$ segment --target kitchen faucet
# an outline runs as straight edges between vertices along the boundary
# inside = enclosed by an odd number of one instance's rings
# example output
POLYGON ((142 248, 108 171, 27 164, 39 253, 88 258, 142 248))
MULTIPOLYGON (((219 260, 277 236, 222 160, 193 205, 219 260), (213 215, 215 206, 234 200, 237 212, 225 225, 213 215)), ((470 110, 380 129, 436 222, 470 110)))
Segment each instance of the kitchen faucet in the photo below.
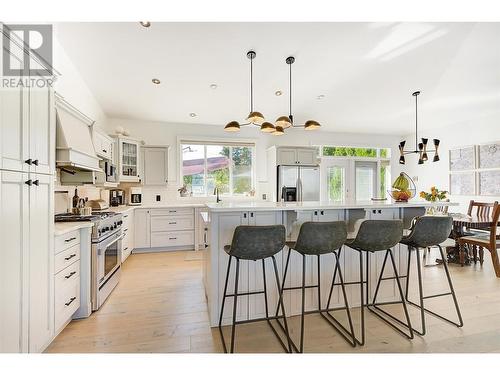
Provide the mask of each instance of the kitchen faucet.
POLYGON ((219 189, 220 188, 216 187, 215 186, 213 194, 216 195, 216 203, 219 203, 221 200, 219 196, 219 189))

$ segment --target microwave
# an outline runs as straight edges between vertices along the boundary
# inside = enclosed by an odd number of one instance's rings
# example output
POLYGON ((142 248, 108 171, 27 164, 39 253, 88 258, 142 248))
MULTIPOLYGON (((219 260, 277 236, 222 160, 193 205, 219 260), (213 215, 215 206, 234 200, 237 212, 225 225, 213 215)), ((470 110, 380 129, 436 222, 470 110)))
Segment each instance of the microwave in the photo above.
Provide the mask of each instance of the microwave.
POLYGON ((105 174, 105 178, 106 182, 117 182, 116 175, 116 168, 111 162, 105 161, 104 163, 104 167, 103 169, 105 174))

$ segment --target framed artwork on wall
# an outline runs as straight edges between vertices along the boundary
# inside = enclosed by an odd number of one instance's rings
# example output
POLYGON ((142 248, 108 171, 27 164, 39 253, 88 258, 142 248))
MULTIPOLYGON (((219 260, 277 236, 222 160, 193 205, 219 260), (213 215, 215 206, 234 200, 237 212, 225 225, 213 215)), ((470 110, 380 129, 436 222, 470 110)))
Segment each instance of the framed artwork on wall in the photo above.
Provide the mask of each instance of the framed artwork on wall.
POLYGON ((462 173, 458 173, 450 174, 450 194, 455 195, 466 195, 470 196, 476 194, 476 172, 464 172, 462 173))
POLYGON ((491 168, 500 168, 500 142, 496 142, 498 143, 493 143, 481 145, 478 146, 478 150, 479 166, 480 169, 491 168))
POLYGON ((465 146, 465 147, 449 150, 449 168, 450 172, 472 170, 476 168, 476 154, 474 146, 465 146))
POLYGON ((488 196, 500 196, 500 170, 491 170, 487 171, 479 171, 479 195, 488 196))

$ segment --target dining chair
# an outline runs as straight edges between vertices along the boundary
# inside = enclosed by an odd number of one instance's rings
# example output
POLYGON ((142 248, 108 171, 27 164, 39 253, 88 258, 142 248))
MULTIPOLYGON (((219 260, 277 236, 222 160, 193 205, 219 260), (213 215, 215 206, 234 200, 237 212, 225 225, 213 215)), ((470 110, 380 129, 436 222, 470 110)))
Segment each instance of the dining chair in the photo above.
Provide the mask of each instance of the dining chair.
MULTIPOLYGON (((471 216, 475 216, 481 218, 492 219, 495 204, 499 204, 497 201, 493 202, 478 202, 470 199, 467 215, 471 216)), ((463 249, 466 250, 470 250, 468 253, 470 257, 470 252, 472 252, 472 256, 474 263, 477 263, 478 257, 478 245, 469 245, 470 249, 463 249)), ((485 234, 489 233, 489 228, 485 229, 473 229, 469 228, 465 234, 468 235, 485 234)), ((481 265, 483 264, 484 254, 482 248, 479 248, 479 260, 481 265)))
POLYGON ((492 212, 493 212, 492 223, 493 225, 489 228, 489 232, 480 233, 480 232, 469 236, 465 236, 458 239, 459 246, 462 252, 464 250, 466 245, 472 246, 476 246, 479 248, 480 258, 480 262, 482 263, 484 248, 490 251, 493 265, 496 276, 500 278, 500 262, 498 256, 497 248, 500 247, 499 238, 497 238, 497 229, 500 213, 500 206, 498 202, 494 202, 492 212))

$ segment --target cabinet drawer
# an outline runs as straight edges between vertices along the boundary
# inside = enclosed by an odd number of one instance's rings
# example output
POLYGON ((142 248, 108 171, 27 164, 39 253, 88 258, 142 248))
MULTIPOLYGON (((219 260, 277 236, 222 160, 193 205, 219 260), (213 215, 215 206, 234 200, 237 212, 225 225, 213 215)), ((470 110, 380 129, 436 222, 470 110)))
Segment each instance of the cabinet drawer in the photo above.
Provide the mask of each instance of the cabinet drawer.
POLYGON ((80 243, 80 232, 81 231, 77 230, 60 236, 55 237, 55 252, 56 254, 73 246, 80 243))
POLYGON ((162 247, 181 246, 194 245, 194 231, 179 231, 175 232, 151 232, 151 247, 162 247))
POLYGON ((62 270, 80 259, 80 244, 77 244, 55 255, 55 265, 54 269, 56 274, 62 270))
POLYGON ((151 218, 151 232, 165 231, 194 230, 194 215, 186 216, 169 216, 155 216, 151 218))
MULTIPOLYGON (((122 248, 124 252, 127 249, 125 248, 129 248, 130 241, 129 240, 129 236, 128 232, 126 233, 124 233, 122 237, 122 248)), ((130 250, 132 250, 131 248, 130 250)))
POLYGON ((80 279, 78 278, 71 281, 71 285, 70 283, 65 290, 60 290, 56 289, 55 300, 55 328, 57 333, 61 329, 63 324, 71 318, 71 317, 80 306, 80 279))
POLYGON ((74 280, 80 279, 80 261, 78 261, 62 270, 55 275, 55 284, 56 298, 59 293, 64 291, 74 283, 74 280))
POLYGON ((174 208, 156 209, 151 209, 150 212, 151 216, 176 215, 175 216, 182 215, 186 216, 195 214, 194 213, 194 209, 192 208, 178 208, 172 207, 174 208))

